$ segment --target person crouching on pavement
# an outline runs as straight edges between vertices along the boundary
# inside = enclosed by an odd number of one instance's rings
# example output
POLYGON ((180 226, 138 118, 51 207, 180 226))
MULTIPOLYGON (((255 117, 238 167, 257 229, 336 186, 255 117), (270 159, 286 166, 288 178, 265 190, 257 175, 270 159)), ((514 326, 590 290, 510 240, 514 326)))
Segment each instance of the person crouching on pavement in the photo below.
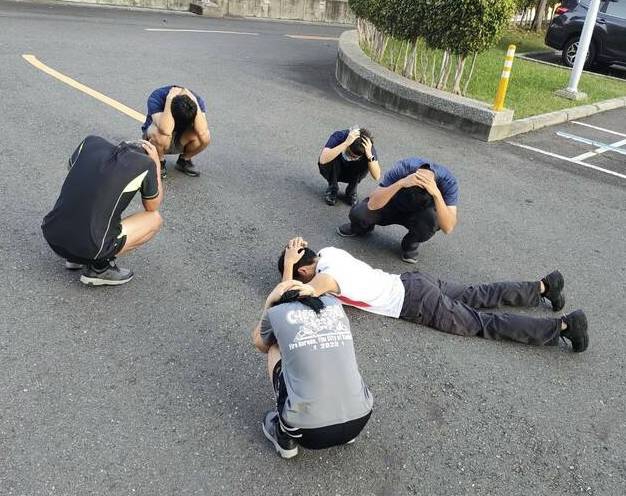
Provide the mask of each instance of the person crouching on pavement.
POLYGON ((143 138, 151 142, 157 149, 161 163, 161 170, 162 178, 167 177, 167 172, 165 155, 180 154, 176 163, 176 169, 191 177, 196 177, 200 175, 191 159, 205 149, 210 143, 210 134, 206 117, 206 105, 203 99, 188 89, 176 86, 165 86, 155 90, 150 94, 147 104, 147 115, 142 128, 143 138))
POLYGON ((457 223, 457 206, 459 198, 459 191, 457 179, 448 168, 419 158, 408 158, 399 161, 387 172, 377 188, 365 199, 353 207, 349 214, 350 222, 337 227, 337 233, 344 237, 361 236, 372 231, 375 226, 402 225, 409 231, 401 241, 402 260, 407 263, 416 264, 419 245, 433 237, 439 229, 448 234, 453 231, 457 223))
POLYGON ((349 129, 335 131, 329 138, 319 157, 318 164, 320 174, 327 180, 328 184, 324 198, 327 204, 332 206, 336 204, 339 187, 338 182, 347 183, 345 194, 345 202, 349 205, 354 205, 358 202, 357 187, 369 172, 377 182, 381 174, 376 151, 371 134, 367 129, 355 126, 349 129))
POLYGON ((312 297, 301 282, 289 280, 278 284, 267 298, 260 322, 252 332, 252 340, 257 349, 267 354, 267 369, 276 395, 276 408, 266 413, 262 425, 263 432, 282 458, 291 458, 297 455, 299 446, 309 449, 322 449, 353 442, 368 422, 372 412, 373 398, 362 379, 357 365, 349 322, 340 302, 332 296, 312 297))
POLYGON ((163 197, 160 175, 160 163, 156 148, 149 141, 125 142, 115 145, 98 136, 88 136, 77 148, 69 159, 69 170, 54 208, 44 218, 42 228, 44 237, 54 252, 66 260, 66 268, 72 270, 84 269, 79 281, 87 285, 119 285, 129 282, 133 276, 133 271, 117 267, 115 258, 137 248, 153 238, 162 226, 162 219, 158 211, 163 197), (141 194, 144 211, 132 214, 122 219, 121 215, 139 190, 141 194))

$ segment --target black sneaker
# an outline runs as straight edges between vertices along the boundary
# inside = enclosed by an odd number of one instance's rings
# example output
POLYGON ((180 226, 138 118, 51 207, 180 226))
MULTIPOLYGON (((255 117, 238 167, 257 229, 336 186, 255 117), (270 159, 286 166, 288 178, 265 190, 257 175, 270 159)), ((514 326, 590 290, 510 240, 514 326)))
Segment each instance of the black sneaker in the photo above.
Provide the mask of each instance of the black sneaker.
POLYGON ((415 264, 417 263, 418 253, 418 246, 420 245, 413 244, 414 248, 412 250, 408 251, 403 250, 402 253, 401 259, 406 263, 411 264, 415 264))
POLYGON ((564 279, 561 273, 557 269, 546 276, 542 280, 546 290, 542 296, 550 301, 552 305, 553 311, 559 311, 564 307, 565 301, 565 297, 561 294, 564 286, 564 279))
POLYGON ((180 155, 177 161, 175 168, 188 176, 193 177, 197 177, 201 174, 196 170, 195 171, 195 166, 191 160, 185 159, 180 155))
POLYGON ((262 429, 265 436, 274 446, 276 450, 283 459, 289 459, 295 457, 298 453, 298 446, 295 440, 280 431, 278 424, 279 423, 278 414, 275 410, 266 412, 262 425, 262 429))
POLYGON ((167 178, 167 173, 166 160, 162 160, 160 161, 161 167, 161 179, 163 179, 167 178))
POLYGON ((416 264, 417 262, 417 258, 418 254, 415 250, 415 252, 403 252, 401 258, 403 262, 410 264, 416 264))
POLYGON ((92 266, 88 266, 80 277, 80 281, 84 284, 93 286, 110 285, 121 285, 127 283, 132 279, 134 274, 131 270, 117 267, 114 261, 111 261, 108 268, 101 270, 97 270, 92 266))
POLYGON ((355 185, 349 184, 346 189, 345 194, 345 201, 348 205, 353 206, 357 204, 358 200, 357 190, 357 186, 358 185, 354 184, 355 185))
POLYGON ((85 267, 85 265, 83 264, 71 262, 67 260, 65 262, 65 268, 68 270, 75 270, 84 269, 85 267))
POLYGON ((354 237, 359 235, 353 231, 351 225, 351 223, 346 223, 337 227, 336 230, 337 234, 338 234, 343 237, 354 237))
POLYGON ((327 205, 332 206, 336 205, 337 197, 337 188, 333 187, 334 186, 329 186, 326 190, 324 195, 324 199, 327 205))
POLYGON ((574 352, 582 352, 587 349, 589 340, 587 331, 588 325, 587 319, 585 313, 581 310, 577 310, 564 316, 562 320, 566 323, 567 329, 561 331, 561 337, 570 340, 574 352))

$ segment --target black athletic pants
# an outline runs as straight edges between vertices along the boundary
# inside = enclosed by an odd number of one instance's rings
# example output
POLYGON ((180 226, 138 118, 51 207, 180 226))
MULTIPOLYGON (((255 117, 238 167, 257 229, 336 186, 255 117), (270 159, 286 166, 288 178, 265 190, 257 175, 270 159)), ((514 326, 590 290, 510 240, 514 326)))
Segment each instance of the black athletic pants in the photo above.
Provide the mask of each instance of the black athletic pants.
POLYGON ((343 163, 340 156, 327 164, 322 165, 318 163, 320 174, 327 180, 329 187, 336 192, 339 190, 338 182, 348 183, 348 188, 353 189, 364 179, 368 172, 368 164, 366 160, 359 160, 347 165, 343 163))
POLYGON ((345 444, 354 439, 358 436, 368 422, 373 411, 368 412, 365 416, 339 424, 335 424, 318 428, 304 429, 292 428, 286 425, 282 419, 282 412, 288 395, 282 371, 282 360, 279 360, 274 367, 272 377, 273 384, 276 397, 277 410, 281 418, 278 428, 282 434, 291 437, 301 446, 307 449, 324 449, 345 444))
POLYGON ((401 243, 402 250, 406 253, 410 254, 417 251, 419 244, 432 238, 439 228, 436 217, 434 205, 424 208, 420 208, 410 213, 401 212, 390 203, 378 210, 369 210, 368 205, 369 198, 365 198, 351 209, 349 216, 352 231, 359 235, 365 234, 372 231, 376 225, 386 226, 391 225, 401 225, 408 229, 408 233, 404 237, 401 243))
POLYGON ((506 313, 499 314, 477 311, 480 308, 493 308, 501 305, 534 307, 538 305, 541 299, 538 282, 503 282, 470 286, 439 280, 426 273, 414 272, 401 274, 401 279, 405 289, 405 296, 400 318, 409 321, 425 325, 441 331, 464 336, 478 336, 489 339, 500 340, 510 340, 531 345, 558 345, 561 320, 556 318, 537 318, 506 313))

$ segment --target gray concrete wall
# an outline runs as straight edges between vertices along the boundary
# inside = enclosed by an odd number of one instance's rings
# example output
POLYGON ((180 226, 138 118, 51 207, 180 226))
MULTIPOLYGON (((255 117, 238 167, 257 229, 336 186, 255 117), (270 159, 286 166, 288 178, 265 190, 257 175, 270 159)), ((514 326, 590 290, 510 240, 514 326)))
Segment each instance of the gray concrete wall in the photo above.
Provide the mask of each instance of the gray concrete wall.
MULTIPOLYGON (((292 20, 300 20, 320 22, 347 23, 354 23, 354 17, 348 6, 348 0, 213 0, 221 9, 222 15, 292 20)), ((85 3, 153 8, 188 11, 191 0, 64 0, 85 3)))
POLYGON ((329 22, 350 23, 354 22, 354 17, 348 7, 348 0, 216 0, 221 5, 225 15, 269 18, 278 19, 304 20, 308 21, 329 22))

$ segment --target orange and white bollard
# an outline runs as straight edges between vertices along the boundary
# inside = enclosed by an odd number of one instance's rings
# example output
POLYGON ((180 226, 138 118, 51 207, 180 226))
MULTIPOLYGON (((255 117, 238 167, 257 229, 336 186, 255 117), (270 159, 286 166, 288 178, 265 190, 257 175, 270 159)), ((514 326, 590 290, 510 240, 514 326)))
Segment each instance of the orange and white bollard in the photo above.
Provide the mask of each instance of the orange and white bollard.
POLYGON ((502 111, 503 109, 512 68, 516 47, 515 45, 509 45, 506 56, 503 70, 501 76, 494 104, 494 111, 502 111))

